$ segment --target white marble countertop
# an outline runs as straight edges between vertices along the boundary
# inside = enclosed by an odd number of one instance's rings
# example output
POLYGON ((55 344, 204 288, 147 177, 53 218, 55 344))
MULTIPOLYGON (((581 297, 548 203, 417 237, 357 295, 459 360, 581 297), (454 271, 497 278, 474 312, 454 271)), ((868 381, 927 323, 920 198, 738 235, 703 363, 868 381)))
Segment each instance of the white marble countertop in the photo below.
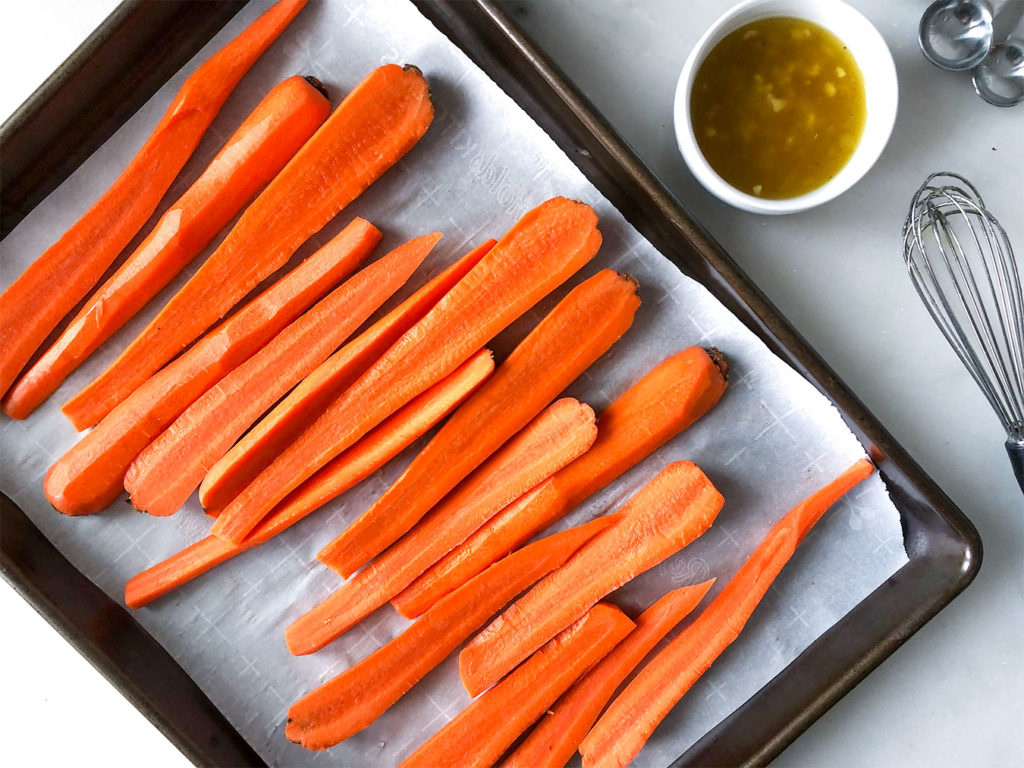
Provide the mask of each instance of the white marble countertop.
MULTIPOLYGON (((529 0, 509 4, 519 22, 567 73, 654 170, 978 527, 985 545, 983 568, 972 586, 803 735, 774 764, 780 766, 1003 766, 1024 765, 1024 503, 1004 457, 1000 426, 981 395, 928 318, 906 276, 899 249, 899 230, 912 191, 929 171, 956 170, 973 180, 1024 254, 1024 209, 1020 201, 1024 175, 1024 107, 999 111, 976 98, 967 75, 941 72, 923 60, 914 38, 923 0, 850 0, 877 25, 894 53, 900 82, 900 106, 894 135, 876 168, 846 195, 814 211, 770 219, 729 209, 700 188, 679 159, 672 132, 671 105, 677 73, 696 38, 733 0, 529 0)), ((185 759, 6 586, 0 583, 0 613, 6 617, 0 644, 4 685, 0 714, 7 735, 0 752, 3 764, 123 765, 146 753, 148 765, 185 765, 185 759), (45 658, 55 673, 41 690, 32 653, 45 658), (74 733, 54 740, 53 723, 75 721, 74 733)), ((34 3, 4 3, 0 13, 0 115, 8 115, 115 6, 115 0, 39 0, 34 3)))

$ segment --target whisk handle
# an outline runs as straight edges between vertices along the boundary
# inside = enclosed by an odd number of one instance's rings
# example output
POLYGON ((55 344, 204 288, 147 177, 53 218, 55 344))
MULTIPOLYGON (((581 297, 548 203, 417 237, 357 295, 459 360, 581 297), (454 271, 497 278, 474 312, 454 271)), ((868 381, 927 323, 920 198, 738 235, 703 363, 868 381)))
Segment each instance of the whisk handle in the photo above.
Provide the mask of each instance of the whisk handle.
POLYGON ((1024 440, 1009 438, 1005 444, 1015 476, 1023 492, 1024 490, 1024 440))

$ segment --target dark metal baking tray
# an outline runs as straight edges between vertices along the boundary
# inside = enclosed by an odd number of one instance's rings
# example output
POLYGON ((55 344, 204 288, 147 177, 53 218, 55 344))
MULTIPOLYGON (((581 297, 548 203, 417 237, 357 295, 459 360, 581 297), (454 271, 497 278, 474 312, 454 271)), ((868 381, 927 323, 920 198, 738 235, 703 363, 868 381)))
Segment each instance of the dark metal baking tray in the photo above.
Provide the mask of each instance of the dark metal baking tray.
MULTIPOLYGON (((900 513, 909 562, 814 643, 760 691, 678 759, 676 766, 764 765, 967 586, 980 568, 982 546, 974 527, 768 301, 724 251, 661 184, 570 82, 527 38, 498 4, 485 0, 413 0, 420 10, 509 94, 547 131, 580 169, 645 237, 684 272, 701 282, 778 355, 829 397, 874 459, 900 513)), ((134 0, 124 3, 0 129, 0 206, 3 235, 63 180, 237 12, 239 3, 170 1, 158 3, 134 0)), ((0 505, 0 573, 195 763, 211 765, 255 765, 261 760, 174 661, 122 607, 108 598, 62 557, 11 501, 4 496, 0 505)))

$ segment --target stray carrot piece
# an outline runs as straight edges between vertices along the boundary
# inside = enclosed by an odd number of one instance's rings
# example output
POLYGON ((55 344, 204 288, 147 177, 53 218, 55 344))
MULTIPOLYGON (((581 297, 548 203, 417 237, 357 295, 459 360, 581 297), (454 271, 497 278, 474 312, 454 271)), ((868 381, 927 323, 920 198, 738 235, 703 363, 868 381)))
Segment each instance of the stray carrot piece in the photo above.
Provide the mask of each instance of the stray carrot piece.
POLYGON ((547 712, 509 758, 502 763, 502 768, 562 768, 567 764, 617 688, 661 639, 687 616, 704 597, 716 580, 712 579, 697 585, 678 588, 663 595, 635 620, 636 628, 587 674, 573 685, 547 712))
POLYGON ((301 10, 307 0, 280 0, 190 75, 138 153, 105 193, 0 296, 0 395, 5 394, 27 362, 65 315, 91 290, 114 260, 147 221, 241 78, 301 10))
POLYGON ((408 400, 444 376, 592 258, 601 244, 596 215, 589 206, 557 197, 528 212, 476 266, 309 427, 226 508, 211 530, 232 541, 240 541, 286 494, 408 400))
POLYGON ((563 692, 629 634, 635 624, 612 604, 600 603, 591 608, 577 621, 536 652, 503 681, 472 703, 403 762, 400 768, 485 768, 492 765, 503 753, 563 692))
POLYGON ((699 347, 691 347, 664 360, 633 385, 600 414, 597 440, 589 451, 546 481, 543 490, 511 505, 490 520, 468 539, 450 552, 392 600, 397 611, 407 618, 417 617, 438 599, 560 519, 586 498, 600 490, 701 417, 717 403, 725 389, 727 365, 719 352, 713 349, 710 354, 699 347))
POLYGON ((417 68, 386 65, 371 72, 341 103, 322 126, 245 211, 215 251, 142 332, 103 373, 68 402, 62 410, 79 431, 98 422, 149 377, 231 309, 264 279, 285 264, 298 247, 358 196, 416 144, 434 117, 427 83, 417 68))
POLYGON ((580 747, 584 766, 626 766, 637 755, 657 726, 695 682, 739 635, 748 619, 776 577, 814 524, 843 495, 871 474, 875 468, 863 458, 834 480, 801 502, 776 523, 746 562, 710 605, 682 632, 654 657, 616 698, 591 730, 580 747))
POLYGON ((266 410, 323 362, 357 328, 410 278, 442 235, 435 233, 413 239, 360 271, 277 334, 267 345, 249 358, 193 403, 152 443, 135 458, 125 477, 125 487, 135 508, 161 517, 177 512, 200 483, 206 472, 266 410))
POLYGON ((349 386, 483 258, 496 242, 492 238, 477 246, 324 362, 236 444, 207 474, 200 487, 200 502, 209 513, 215 516, 288 446, 329 404, 349 386))
POLYGON ((546 577, 509 608, 464 648, 460 655, 460 674, 466 690, 474 696, 490 687, 549 639, 581 616, 601 598, 677 552, 705 532, 715 519, 724 499, 699 468, 690 462, 677 462, 669 465, 622 506, 623 520, 591 541, 563 566, 546 577))
POLYGON ((286 639, 292 654, 301 655, 317 651, 388 601, 427 567, 469 535, 493 514, 589 448, 596 436, 593 410, 571 398, 566 398, 553 404, 497 452, 425 518, 423 522, 318 606, 291 624, 286 631, 286 639))
POLYGON ((409 403, 318 472, 290 495, 239 545, 231 544, 215 536, 208 536, 130 579, 126 584, 125 601, 129 608, 142 607, 240 553, 259 546, 296 523, 331 499, 343 493, 376 471, 439 422, 494 370, 489 350, 482 350, 457 370, 409 403))
POLYGON ((446 597, 395 639, 297 701, 289 710, 285 736, 308 749, 319 750, 331 747, 370 725, 509 601, 545 574, 558 567, 589 539, 613 523, 616 516, 606 516, 539 540, 499 561, 446 597))
POLYGON ((191 262, 255 195, 279 171, 330 114, 330 103, 318 88, 304 78, 295 75, 279 84, 260 102, 189 189, 162 216, 145 240, 114 274, 93 295, 58 338, 36 362, 23 373, 2 400, 4 413, 22 420, 55 391, 66 378, 191 262))
POLYGON ((119 496, 127 469, 136 456, 184 410, 215 383, 265 345, 267 341, 322 296, 362 261, 380 239, 380 232, 370 223, 358 217, 321 249, 300 264, 146 382, 52 466, 44 481, 44 490, 50 503, 60 512, 71 515, 91 514, 102 510, 119 496))
POLYGON ((346 578, 407 532, 439 500, 562 391, 627 331, 640 304, 634 279, 604 269, 573 289, 527 336, 497 370, 494 377, 457 411, 399 478, 368 510, 320 553, 319 559, 346 578))

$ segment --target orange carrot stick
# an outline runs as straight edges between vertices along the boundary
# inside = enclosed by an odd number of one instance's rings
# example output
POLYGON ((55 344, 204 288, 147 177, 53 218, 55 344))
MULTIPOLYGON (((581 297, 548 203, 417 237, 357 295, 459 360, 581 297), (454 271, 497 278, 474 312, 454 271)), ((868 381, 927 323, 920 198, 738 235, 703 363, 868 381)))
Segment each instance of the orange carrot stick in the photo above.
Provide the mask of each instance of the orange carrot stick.
POLYGON ((634 279, 605 269, 574 288, 515 349, 489 382, 458 410, 392 486, 373 505, 320 553, 319 559, 346 578, 413 527, 428 510, 505 441, 533 417, 621 337, 629 327, 640 303, 634 279))
POLYGON ((704 533, 716 517, 724 499, 697 466, 689 462, 677 462, 669 465, 622 507, 623 520, 591 541, 561 568, 549 575, 510 607, 464 648, 460 655, 460 674, 467 691, 474 696, 490 687, 549 639, 581 616, 601 598, 667 558, 704 533))
POLYGON ((264 412, 321 363, 382 304, 407 281, 441 237, 440 232, 414 239, 359 272, 280 332, 276 337, 188 407, 161 435, 134 459, 124 479, 134 507, 160 517, 172 514, 184 504, 210 468, 264 412))
POLYGON ((288 496, 240 545, 231 544, 215 536, 208 536, 130 579, 126 584, 125 601, 129 608, 140 608, 240 553, 259 546, 296 523, 321 506, 356 485, 388 462, 446 416, 493 371, 493 362, 488 350, 482 350, 457 370, 409 403, 364 437, 351 448, 341 454, 288 496))
POLYGON ((562 768, 567 764, 617 688, 659 641, 694 609, 714 583, 712 579, 698 585, 683 587, 666 593, 635 620, 636 628, 587 674, 573 685, 547 712, 509 758, 502 763, 502 768, 562 768))
POLYGON ((561 518, 586 498, 600 490, 701 417, 717 403, 726 387, 726 362, 716 349, 708 353, 697 347, 691 347, 664 360, 620 396, 599 415, 598 438, 589 451, 546 481, 543 489, 528 500, 519 499, 490 520, 468 539, 450 552, 392 600, 397 611, 408 619, 418 616, 437 600, 504 555, 518 547, 561 518))
POLYGON ((428 128, 433 116, 427 83, 417 68, 387 65, 374 70, 345 99, 322 126, 245 211, 217 249, 143 331, 102 374, 64 406, 63 411, 78 430, 96 423, 150 376, 231 309, 241 299, 288 260, 298 247, 359 195, 413 147, 428 128))
POLYGON ((52 466, 44 481, 44 491, 51 504, 63 514, 78 515, 98 512, 113 502, 121 492, 124 476, 132 460, 186 408, 215 383, 261 348, 278 332, 324 294, 363 260, 380 238, 380 232, 369 222, 357 218, 333 239, 145 383, 52 466))
POLYGON ((465 359, 592 258, 600 245, 597 217, 589 206, 556 197, 526 214, 478 264, 311 425, 226 508, 213 527, 214 533, 236 542, 242 539, 286 494, 408 400, 450 372, 465 359))
POLYGON ((869 476, 875 468, 865 460, 860 460, 840 476, 800 503, 776 523, 729 583, 700 616, 652 659, 612 703, 584 740, 580 748, 585 766, 626 766, 637 755, 657 726, 694 683, 739 635, 748 619, 778 574, 815 523, 845 493, 869 476))
POLYGON ((329 748, 369 726, 509 601, 544 575, 560 565, 588 540, 614 522, 614 517, 609 515, 539 540, 496 563, 441 601, 395 639, 298 700, 289 710, 285 736, 308 749, 317 750, 329 748))
POLYGON ((200 487, 200 501, 209 513, 215 516, 288 446, 329 404, 349 386, 483 258, 496 242, 492 238, 476 247, 421 288, 364 332, 333 355, 313 372, 234 446, 207 474, 200 487))
POLYGON ((90 291, 113 261, 147 221, 238 82, 305 5, 306 0, 281 0, 192 73, 183 85, 143 146, 113 184, 71 228, 36 260, 0 297, 0 395, 4 395, 26 363, 64 316, 90 291))
POLYGON ((569 397, 552 405, 496 453, 424 519, 421 525, 409 533, 321 604, 291 624, 286 631, 286 639, 292 654, 301 655, 315 652, 384 604, 426 568, 514 498, 524 493, 589 448, 596 436, 593 410, 569 397))
POLYGON ((192 186, 165 212, 141 245, 95 293, 48 350, 22 375, 2 399, 3 411, 13 418, 24 419, 50 395, 80 365, 190 263, 268 181, 272 179, 329 115, 330 104, 315 80, 294 76, 280 83, 259 103, 192 186))
POLYGON ((471 704, 426 742, 401 764, 401 768, 485 768, 492 765, 511 744, 577 679, 604 656, 634 628, 634 624, 615 606, 601 602, 592 607, 577 621, 535 653, 503 681, 471 704))

